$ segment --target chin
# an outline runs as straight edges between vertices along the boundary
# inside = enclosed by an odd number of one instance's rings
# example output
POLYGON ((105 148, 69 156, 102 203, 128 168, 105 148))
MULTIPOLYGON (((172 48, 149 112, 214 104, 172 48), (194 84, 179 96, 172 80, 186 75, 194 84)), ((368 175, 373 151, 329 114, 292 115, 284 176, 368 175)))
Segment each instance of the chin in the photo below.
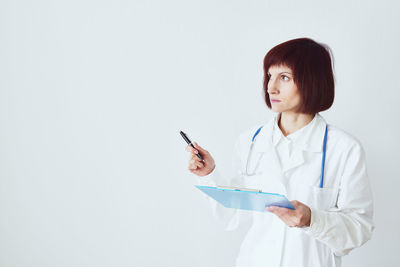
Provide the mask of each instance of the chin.
POLYGON ((273 105, 272 104, 271 109, 274 113, 275 112, 280 113, 285 111, 285 109, 280 108, 273 105))

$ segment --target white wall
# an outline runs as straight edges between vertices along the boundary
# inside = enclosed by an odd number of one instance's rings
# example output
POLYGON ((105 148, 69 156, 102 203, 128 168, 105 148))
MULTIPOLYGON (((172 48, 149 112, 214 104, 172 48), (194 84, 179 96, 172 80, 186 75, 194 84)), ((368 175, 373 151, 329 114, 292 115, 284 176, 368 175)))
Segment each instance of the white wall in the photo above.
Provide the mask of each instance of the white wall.
POLYGON ((397 155, 400 148, 398 123, 400 88, 398 63, 400 59, 399 4, 395 1, 336 1, 332 2, 306 1, 93 1, 88 0, 56 1, 0 0, 0 266, 97 266, 232 266, 244 232, 223 232, 221 226, 212 220, 208 205, 193 185, 195 181, 186 168, 188 154, 184 151, 185 145, 178 132, 182 129, 211 152, 222 169, 228 174, 233 143, 239 133, 251 126, 266 122, 272 115, 262 101, 262 59, 269 49, 282 42, 296 37, 309 37, 328 44, 334 52, 336 67, 336 99, 332 108, 322 114, 329 122, 356 136, 364 145, 374 194, 376 229, 372 240, 343 259, 343 266, 398 266, 398 244, 400 216, 396 207, 400 200, 397 155))

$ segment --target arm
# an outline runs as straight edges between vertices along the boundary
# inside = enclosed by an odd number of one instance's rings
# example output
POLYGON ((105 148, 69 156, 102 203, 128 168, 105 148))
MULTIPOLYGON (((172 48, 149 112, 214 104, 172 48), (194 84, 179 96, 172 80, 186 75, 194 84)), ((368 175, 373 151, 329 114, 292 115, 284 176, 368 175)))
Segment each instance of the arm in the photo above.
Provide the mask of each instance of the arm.
MULTIPOLYGON (((242 184, 243 177, 241 169, 242 164, 240 159, 239 142, 239 138, 235 145, 232 160, 233 174, 230 179, 225 179, 220 173, 220 172, 217 166, 209 175, 202 177, 198 177, 198 184, 202 185, 213 186, 223 185, 240 187, 242 184)), ((222 223, 225 230, 229 231, 237 229, 240 225, 244 224, 250 221, 252 217, 250 212, 241 210, 227 208, 223 206, 219 203, 210 197, 203 195, 208 199, 211 209, 214 218, 215 218, 222 223)))
POLYGON ((337 207, 331 209, 327 211, 319 210, 311 208, 311 219, 310 226, 302 228, 306 233, 326 244, 334 251, 335 255, 340 256, 348 254, 353 249, 359 247, 369 240, 375 227, 373 221, 373 205, 372 194, 367 173, 365 158, 365 153, 360 145, 357 144, 351 148, 348 154, 344 171, 342 175, 340 189, 337 201, 337 207))

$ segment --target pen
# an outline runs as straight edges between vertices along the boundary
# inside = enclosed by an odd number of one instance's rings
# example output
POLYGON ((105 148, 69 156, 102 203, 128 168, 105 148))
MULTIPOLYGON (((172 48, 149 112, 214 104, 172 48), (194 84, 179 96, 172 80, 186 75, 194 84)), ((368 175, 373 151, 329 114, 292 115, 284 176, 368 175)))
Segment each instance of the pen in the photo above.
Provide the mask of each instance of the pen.
MULTIPOLYGON (((187 136, 183 131, 180 131, 180 133, 183 138, 186 142, 186 143, 196 149, 190 140, 187 136)), ((203 162, 204 160, 204 159, 200 153, 198 151, 197 155, 203 162)))

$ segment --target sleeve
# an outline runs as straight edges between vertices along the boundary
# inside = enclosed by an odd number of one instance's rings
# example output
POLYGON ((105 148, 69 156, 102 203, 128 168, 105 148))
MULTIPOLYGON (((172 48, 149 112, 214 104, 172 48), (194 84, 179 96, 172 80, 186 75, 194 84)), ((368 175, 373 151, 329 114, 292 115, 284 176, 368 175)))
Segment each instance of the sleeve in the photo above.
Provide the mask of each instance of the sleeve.
MULTIPOLYGON (((225 230, 228 231, 236 230, 239 226, 244 225, 251 222, 252 216, 250 212, 243 210, 233 209, 227 208, 222 205, 210 197, 204 194, 205 197, 207 198, 210 205, 212 214, 215 219, 220 222, 225 230)), ((218 167, 216 167, 212 173, 206 176, 202 177, 198 177, 198 182, 200 185, 211 186, 220 186, 218 185, 234 186, 238 187, 242 186, 243 176, 241 169, 242 163, 240 159, 239 142, 239 137, 235 144, 234 151, 232 159, 232 166, 233 174, 227 179, 222 176, 218 167)))
POLYGON ((341 181, 336 207, 326 211, 311 208, 311 222, 309 227, 302 228, 306 233, 329 246, 337 256, 342 256, 347 254, 355 248, 359 247, 369 240, 375 227, 373 220, 373 199, 366 168, 365 155, 361 145, 357 144, 351 148, 347 155, 346 161, 341 181))

